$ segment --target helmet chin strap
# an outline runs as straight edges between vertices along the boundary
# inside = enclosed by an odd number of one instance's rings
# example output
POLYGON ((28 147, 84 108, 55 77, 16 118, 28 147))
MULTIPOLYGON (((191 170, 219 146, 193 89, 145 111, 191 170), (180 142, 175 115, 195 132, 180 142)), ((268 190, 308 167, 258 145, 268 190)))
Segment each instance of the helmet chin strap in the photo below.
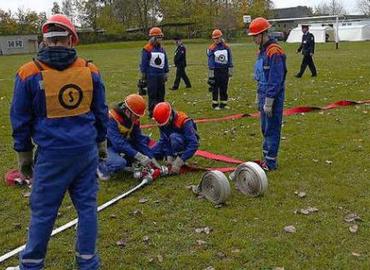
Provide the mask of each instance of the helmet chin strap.
POLYGON ((262 50, 264 38, 264 32, 262 32, 261 39, 259 46, 260 50, 262 50))

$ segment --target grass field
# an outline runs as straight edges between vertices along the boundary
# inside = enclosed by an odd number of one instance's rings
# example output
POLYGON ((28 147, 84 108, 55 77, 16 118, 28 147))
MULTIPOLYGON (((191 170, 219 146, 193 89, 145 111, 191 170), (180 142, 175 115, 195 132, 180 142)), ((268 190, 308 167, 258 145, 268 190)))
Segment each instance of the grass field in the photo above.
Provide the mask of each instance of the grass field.
MULTIPOLYGON (((217 209, 207 201, 197 199, 185 186, 199 183, 202 173, 195 173, 162 179, 100 213, 99 251, 102 261, 102 269, 204 269, 211 266, 217 269, 273 269, 280 266, 286 269, 370 269, 370 105, 361 105, 323 112, 285 117, 284 123, 278 171, 269 173, 269 189, 263 198, 247 198, 232 187, 232 195, 226 206, 217 209), (344 217, 350 213, 356 213, 362 218, 357 233, 351 233, 344 217), (295 209, 317 207, 319 211, 310 215, 294 214, 295 209), (209 234, 197 234, 194 229, 208 226, 214 230, 209 234), (288 225, 294 225, 297 231, 292 235, 282 230, 288 225), (308 195, 301 200, 294 191, 304 191, 308 195), (149 200, 145 204, 138 203, 141 197, 149 200), (204 240, 205 244, 199 245, 196 240, 204 240), (124 240, 124 247, 115 243, 124 240), (147 236, 150 240, 142 241, 147 236)), ((288 74, 286 86, 286 107, 301 105, 322 106, 341 99, 361 100, 370 98, 369 42, 341 43, 339 51, 334 49, 334 44, 318 44, 315 58, 319 76, 312 80, 308 71, 300 81, 293 77, 300 65, 301 57, 295 54, 296 45, 283 44, 288 56, 288 74)), ((257 49, 253 44, 245 42, 231 44, 235 65, 235 74, 229 85, 230 111, 211 111, 211 96, 207 91, 206 40, 188 43, 188 73, 193 85, 193 89, 168 90, 166 98, 179 110, 183 110, 194 118, 223 116, 228 114, 255 112, 255 84, 252 74, 257 49)), ((79 46, 79 55, 92 60, 100 69, 106 84, 107 99, 110 105, 136 90, 141 42, 79 46)), ((258 120, 247 118, 230 122, 198 124, 201 141, 201 149, 224 154, 247 161, 260 158, 261 138, 258 120), (231 128, 235 128, 235 134, 228 132, 231 128)), ((23 196, 28 188, 8 187, 1 181, 0 188, 0 255, 25 243, 29 218, 28 199, 23 196)), ((13 80, 18 66, 31 59, 31 55, 0 57, 0 176, 16 165, 16 157, 13 150, 9 117, 9 103, 12 97, 13 80)), ((45 269, 74 269, 74 230, 69 230, 50 240, 45 269)), ((135 180, 122 174, 100 185, 99 205, 136 185, 135 180)), ((76 216, 68 196, 62 205, 56 225, 62 225, 76 216)), ((200 165, 223 166, 200 158, 194 158, 200 165)), ((165 46, 172 61, 174 45, 167 41, 165 46)), ((15 258, 0 265, 1 269, 18 263, 15 258)), ((159 133, 156 129, 145 130, 156 139, 159 133)), ((174 79, 175 69, 171 68, 168 89, 174 79)), ((144 123, 150 122, 145 116, 144 123)))

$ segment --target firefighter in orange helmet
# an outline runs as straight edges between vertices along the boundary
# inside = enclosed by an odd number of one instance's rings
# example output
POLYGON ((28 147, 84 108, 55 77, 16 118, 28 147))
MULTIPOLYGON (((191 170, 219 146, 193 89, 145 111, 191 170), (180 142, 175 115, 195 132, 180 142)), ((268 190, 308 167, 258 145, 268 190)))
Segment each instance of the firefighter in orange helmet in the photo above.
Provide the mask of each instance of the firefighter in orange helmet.
POLYGON ((140 89, 147 87, 149 117, 152 117, 152 112, 156 104, 165 100, 165 82, 167 81, 168 77, 169 68, 168 63, 168 59, 165 51, 161 44, 164 35, 162 31, 159 27, 152 27, 149 32, 149 41, 144 47, 142 51, 141 61, 140 68, 142 75, 138 85, 140 89))
POLYGON ((255 66, 255 79, 257 82, 257 96, 256 100, 258 108, 261 114, 261 126, 263 137, 263 160, 262 167, 266 170, 273 170, 277 169, 277 159, 280 141, 284 102, 285 90, 285 82, 287 70, 286 63, 286 56, 284 51, 278 43, 273 39, 269 37, 268 30, 271 26, 269 22, 264 18, 259 17, 253 20, 249 27, 249 35, 254 37, 254 42, 258 45, 260 49, 255 66))
POLYGON ((166 158, 167 164, 171 165, 171 169, 170 173, 176 174, 180 173, 180 168, 184 165, 186 160, 190 159, 195 153, 199 146, 199 137, 197 133, 196 123, 183 112, 175 111, 168 102, 161 102, 156 105, 153 111, 153 118, 157 124, 160 130, 160 139, 152 149, 153 155, 158 159, 162 159, 166 158))
POLYGON ((233 76, 233 63, 232 58, 231 49, 225 42, 222 37, 223 35, 220 29, 215 29, 212 33, 213 44, 210 45, 207 51, 208 61, 208 77, 209 91, 212 92, 212 108, 216 110, 225 109, 229 109, 228 102, 228 92, 227 94, 229 78, 233 76))
POLYGON ((96 171, 99 158, 106 158, 106 124, 108 120, 108 109, 105 103, 105 88, 98 69, 95 65, 77 56, 75 46, 79 39, 74 25, 65 15, 55 14, 50 17, 42 27, 43 38, 45 46, 38 53, 36 58, 20 68, 17 73, 10 115, 13 129, 14 147, 18 154, 20 171, 26 176, 34 176, 30 200, 31 216, 27 243, 20 255, 20 269, 29 270, 44 269, 44 265, 48 242, 61 204, 67 191, 78 213, 76 260, 80 270, 97 270, 100 266, 99 257, 96 251, 97 229, 97 190, 96 171), (35 163, 33 157, 33 145, 37 144, 37 153, 35 163))
POLYGON ((137 161, 143 166, 153 165, 158 166, 158 163, 153 158, 152 152, 148 145, 150 139, 146 135, 142 134, 140 126, 140 118, 145 115, 146 105, 144 98, 137 94, 131 94, 126 97, 123 102, 118 103, 116 106, 109 111, 108 134, 107 132, 108 146, 108 157, 106 161, 100 162, 97 172, 100 180, 108 180, 112 174, 125 169, 125 167, 131 166, 132 162, 137 161))

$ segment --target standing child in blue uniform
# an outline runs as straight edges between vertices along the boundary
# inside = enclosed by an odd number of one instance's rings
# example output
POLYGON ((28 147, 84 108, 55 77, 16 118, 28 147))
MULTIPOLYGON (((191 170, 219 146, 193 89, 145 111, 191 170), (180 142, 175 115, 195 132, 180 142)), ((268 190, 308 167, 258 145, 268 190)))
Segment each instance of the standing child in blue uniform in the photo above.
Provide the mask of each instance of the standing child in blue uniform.
POLYGON ((133 161, 138 161, 143 166, 153 165, 158 167, 158 163, 153 158, 152 152, 148 145, 150 139, 142 133, 140 127, 140 118, 144 116, 146 108, 145 101, 142 96, 135 94, 131 94, 109 111, 109 118, 107 135, 108 139, 108 158, 100 163, 97 172, 98 175, 101 180, 108 180, 112 174, 123 170, 131 165, 133 161))
POLYGON ((170 173, 179 175, 181 167, 185 164, 185 161, 191 158, 197 150, 199 146, 199 137, 197 133, 196 125, 192 119, 187 116, 184 112, 176 112, 168 102, 161 102, 156 105, 153 112, 153 117, 160 129, 160 138, 156 145, 152 149, 154 156, 159 159, 166 158, 168 165, 171 165, 171 169, 170 173))
POLYGON ((149 116, 151 119, 153 109, 156 104, 165 100, 165 83, 168 78, 169 67, 168 66, 168 59, 166 53, 164 49, 161 45, 161 41, 164 37, 163 33, 160 28, 156 27, 152 27, 149 32, 149 41, 144 47, 142 51, 141 61, 140 68, 142 75, 141 81, 143 85, 141 86, 147 85, 148 93, 148 104, 149 116))
POLYGON ((77 240, 75 247, 78 268, 84 270, 99 270, 99 258, 96 250, 97 230, 97 197, 98 185, 95 173, 98 163, 98 157, 106 159, 106 124, 108 120, 108 111, 105 101, 105 89, 98 70, 94 65, 79 57, 74 47, 78 42, 77 32, 69 19, 65 15, 57 14, 50 17, 42 28, 45 46, 39 51, 36 59, 24 65, 18 70, 10 114, 13 131, 14 148, 18 155, 20 171, 26 176, 34 178, 30 199, 31 217, 26 247, 20 254, 20 270, 36 270, 43 269, 48 243, 59 208, 67 190, 78 213, 77 240), (33 158, 33 141, 37 146, 35 164, 33 158))
POLYGON ((249 27, 249 35, 254 37, 254 42, 258 45, 260 50, 258 56, 255 66, 255 79, 257 82, 257 100, 258 108, 260 112, 261 126, 263 137, 263 160, 262 167, 266 170, 273 170, 277 169, 277 159, 279 147, 284 103, 285 87, 285 80, 287 71, 286 64, 286 56, 282 48, 276 42, 268 36, 268 30, 271 26, 269 22, 263 18, 256 18, 251 23, 249 27))
POLYGON ((229 109, 228 102, 228 85, 229 79, 233 74, 233 64, 231 51, 230 47, 226 44, 222 38, 222 33, 219 29, 215 29, 212 34, 213 44, 209 46, 207 53, 208 59, 208 83, 212 92, 212 108, 216 110, 225 109, 229 109))

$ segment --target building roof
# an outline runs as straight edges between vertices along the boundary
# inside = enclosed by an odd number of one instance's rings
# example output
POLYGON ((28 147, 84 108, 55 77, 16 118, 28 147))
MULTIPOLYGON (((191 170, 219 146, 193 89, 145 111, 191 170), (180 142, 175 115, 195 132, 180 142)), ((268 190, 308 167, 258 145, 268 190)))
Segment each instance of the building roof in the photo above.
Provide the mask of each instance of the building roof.
POLYGON ((277 9, 273 9, 272 12, 272 17, 275 19, 291 18, 306 17, 311 16, 313 15, 312 10, 312 9, 306 6, 296 6, 298 7, 293 7, 277 9))

